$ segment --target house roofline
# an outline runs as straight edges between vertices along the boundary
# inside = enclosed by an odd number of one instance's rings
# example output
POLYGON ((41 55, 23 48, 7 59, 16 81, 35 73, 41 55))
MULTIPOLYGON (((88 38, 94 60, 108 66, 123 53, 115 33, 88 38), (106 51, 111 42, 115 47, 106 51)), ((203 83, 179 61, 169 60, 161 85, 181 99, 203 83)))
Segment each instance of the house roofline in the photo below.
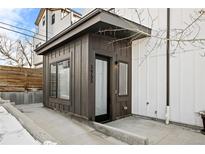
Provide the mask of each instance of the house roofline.
MULTIPOLYGON (((106 20, 108 16, 116 20, 110 20, 109 19, 108 24, 111 24, 117 20, 117 19, 121 21, 119 22, 122 23, 127 26, 126 29, 130 31, 134 31, 133 29, 131 30, 129 29, 133 26, 134 26, 140 29, 145 32, 145 31, 150 34, 151 34, 151 29, 147 27, 134 22, 127 19, 118 15, 112 13, 104 10, 102 9, 95 9, 89 13, 79 20, 72 25, 67 28, 59 33, 49 40, 37 48, 36 47, 35 52, 37 52, 37 54, 42 54, 46 51, 55 46, 56 46, 56 43, 52 43, 59 39, 59 40, 61 41, 57 41, 60 43, 70 38, 66 38, 65 39, 64 35, 68 34, 69 36, 69 32, 72 32, 77 28, 84 24, 85 22, 90 20, 95 17, 95 22, 91 23, 91 25, 101 21, 106 20), (103 17, 97 17, 96 16, 104 12, 105 13, 103 17), (63 39, 60 40, 61 36, 62 37, 64 37, 63 39)), ((73 35, 68 37, 71 37, 77 34, 81 31, 85 29, 81 29, 78 33, 77 31, 76 34, 71 34, 73 35)), ((144 33, 143 35, 145 35, 144 33)))
POLYGON ((35 25, 38 25, 44 13, 45 9, 46 8, 41 8, 35 22, 35 25))
MULTIPOLYGON (((63 8, 41 8, 35 22, 35 25, 38 25, 43 16, 45 10, 47 9, 51 11, 63 10, 61 9, 63 8)), ((82 17, 82 14, 77 12, 77 11, 74 10, 70 8, 65 8, 67 9, 71 12, 75 13, 78 17, 82 17)))

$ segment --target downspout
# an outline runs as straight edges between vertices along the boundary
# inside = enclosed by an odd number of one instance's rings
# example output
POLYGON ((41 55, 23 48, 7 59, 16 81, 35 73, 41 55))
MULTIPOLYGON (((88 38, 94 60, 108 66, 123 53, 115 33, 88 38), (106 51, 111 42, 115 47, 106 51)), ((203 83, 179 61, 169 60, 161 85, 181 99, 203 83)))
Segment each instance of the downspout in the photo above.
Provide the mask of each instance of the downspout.
POLYGON ((48 40, 48 9, 46 7, 46 43, 48 40))
POLYGON ((169 55, 170 51, 170 8, 167 8, 167 33, 166 40, 167 38, 166 45, 166 112, 165 119, 166 117, 165 123, 168 124, 169 124, 170 118, 170 53, 169 55))

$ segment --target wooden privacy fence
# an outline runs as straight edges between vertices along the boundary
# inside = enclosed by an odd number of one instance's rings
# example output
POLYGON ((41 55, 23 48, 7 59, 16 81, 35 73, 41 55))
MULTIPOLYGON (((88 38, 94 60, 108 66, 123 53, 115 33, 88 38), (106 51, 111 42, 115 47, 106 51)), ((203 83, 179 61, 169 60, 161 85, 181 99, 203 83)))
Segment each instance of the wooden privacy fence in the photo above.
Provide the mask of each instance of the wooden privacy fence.
POLYGON ((42 68, 38 69, 28 68, 15 67, 9 66, 0 66, 0 92, 20 92, 35 89, 42 89, 42 68))

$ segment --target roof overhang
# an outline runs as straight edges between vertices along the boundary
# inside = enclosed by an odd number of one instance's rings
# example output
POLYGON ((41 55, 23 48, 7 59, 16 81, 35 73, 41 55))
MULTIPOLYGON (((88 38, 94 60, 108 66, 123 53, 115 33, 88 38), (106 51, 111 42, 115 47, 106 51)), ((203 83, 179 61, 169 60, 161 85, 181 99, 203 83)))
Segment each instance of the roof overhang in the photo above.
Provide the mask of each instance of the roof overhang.
POLYGON ((126 19, 122 17, 112 13, 106 11, 101 9, 95 9, 95 10, 85 16, 69 27, 58 34, 36 49, 35 52, 40 55, 44 54, 44 53, 58 45, 70 39, 72 39, 84 33, 93 32, 98 32, 106 30, 113 29, 113 31, 115 31, 116 36, 118 39, 123 38, 141 38, 149 36, 151 33, 151 29, 126 19))

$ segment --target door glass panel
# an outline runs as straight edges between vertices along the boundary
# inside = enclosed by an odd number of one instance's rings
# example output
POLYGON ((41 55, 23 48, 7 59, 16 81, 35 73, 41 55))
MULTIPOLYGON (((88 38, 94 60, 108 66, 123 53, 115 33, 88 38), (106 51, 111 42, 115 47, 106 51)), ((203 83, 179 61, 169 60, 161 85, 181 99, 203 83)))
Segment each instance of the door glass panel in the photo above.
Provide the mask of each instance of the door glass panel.
POLYGON ((100 115, 107 114, 107 72, 108 62, 106 61, 96 59, 96 73, 95 95, 95 114, 96 116, 100 115))
POLYGON ((127 95, 128 93, 128 64, 120 62, 119 65, 119 95, 127 95))

